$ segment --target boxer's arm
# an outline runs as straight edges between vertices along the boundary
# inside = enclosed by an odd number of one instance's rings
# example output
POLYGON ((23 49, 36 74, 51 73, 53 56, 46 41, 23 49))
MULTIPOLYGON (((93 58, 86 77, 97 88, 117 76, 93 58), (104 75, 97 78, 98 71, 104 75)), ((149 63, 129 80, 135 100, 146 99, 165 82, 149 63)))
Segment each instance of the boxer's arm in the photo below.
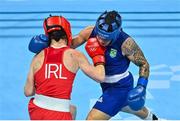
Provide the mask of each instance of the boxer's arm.
POLYGON ((72 43, 71 48, 76 48, 85 43, 88 39, 94 27, 95 26, 89 26, 85 28, 86 29, 81 30, 79 34, 75 35, 72 40, 72 43))
POLYGON ((136 111, 140 110, 144 107, 145 101, 146 91, 146 87, 148 82, 149 72, 149 65, 142 51, 138 45, 137 45, 133 39, 129 37, 125 41, 122 45, 121 47, 122 51, 128 58, 131 61, 136 65, 139 66, 139 78, 136 87, 130 91, 129 91, 127 100, 129 105, 131 109, 136 111))
POLYGON ((121 47, 123 53, 127 56, 129 60, 133 62, 135 65, 139 66, 139 76, 148 79, 150 71, 149 73, 149 65, 141 49, 140 48, 133 39, 129 37, 130 38, 127 38, 124 42, 121 47))
POLYGON ((75 59, 78 63, 80 69, 88 76, 94 80, 96 80, 98 82, 103 82, 103 81, 105 77, 105 71, 103 63, 101 66, 100 64, 96 66, 94 66, 91 64, 90 64, 88 60, 84 54, 76 50, 76 51, 73 55, 75 59))
POLYGON ((70 112, 72 116, 72 120, 75 120, 76 118, 77 113, 77 109, 75 105, 70 104, 70 112))
POLYGON ((33 59, 31 64, 30 67, 26 82, 24 89, 24 92, 25 96, 29 97, 27 96, 33 96, 35 93, 34 81, 34 77, 33 68, 34 59, 33 59))

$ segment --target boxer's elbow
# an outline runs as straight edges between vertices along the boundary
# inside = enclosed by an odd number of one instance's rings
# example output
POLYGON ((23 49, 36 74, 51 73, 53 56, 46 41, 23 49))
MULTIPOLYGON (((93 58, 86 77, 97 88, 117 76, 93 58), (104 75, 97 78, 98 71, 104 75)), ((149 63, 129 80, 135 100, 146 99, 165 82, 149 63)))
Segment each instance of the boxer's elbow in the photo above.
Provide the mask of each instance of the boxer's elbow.
POLYGON ((105 78, 105 72, 101 72, 98 76, 97 78, 98 78, 99 83, 104 82, 105 78))
POLYGON ((26 87, 24 87, 24 94, 26 97, 33 96, 35 93, 34 89, 30 89, 26 87))

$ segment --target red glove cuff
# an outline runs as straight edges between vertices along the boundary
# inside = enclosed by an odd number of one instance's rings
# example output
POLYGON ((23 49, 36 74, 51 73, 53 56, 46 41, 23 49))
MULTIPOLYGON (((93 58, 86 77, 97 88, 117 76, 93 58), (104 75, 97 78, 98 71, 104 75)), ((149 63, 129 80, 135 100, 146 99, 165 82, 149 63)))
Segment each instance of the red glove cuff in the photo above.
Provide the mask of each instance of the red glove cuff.
POLYGON ((94 56, 93 59, 92 59, 95 66, 101 64, 103 64, 104 66, 105 62, 105 57, 102 55, 96 55, 98 56, 94 56))

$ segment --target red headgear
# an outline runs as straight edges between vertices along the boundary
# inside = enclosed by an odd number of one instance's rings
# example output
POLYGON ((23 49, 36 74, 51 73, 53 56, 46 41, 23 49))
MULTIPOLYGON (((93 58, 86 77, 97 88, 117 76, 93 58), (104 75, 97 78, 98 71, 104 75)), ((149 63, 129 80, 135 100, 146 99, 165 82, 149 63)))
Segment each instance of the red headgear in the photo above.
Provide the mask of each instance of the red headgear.
POLYGON ((53 31, 55 30, 59 30, 63 29, 65 32, 67 36, 68 41, 68 45, 70 46, 72 41, 72 37, 71 28, 69 21, 65 18, 61 16, 52 16, 48 17, 47 19, 45 19, 43 24, 44 30, 46 35, 48 36, 48 33, 53 31))

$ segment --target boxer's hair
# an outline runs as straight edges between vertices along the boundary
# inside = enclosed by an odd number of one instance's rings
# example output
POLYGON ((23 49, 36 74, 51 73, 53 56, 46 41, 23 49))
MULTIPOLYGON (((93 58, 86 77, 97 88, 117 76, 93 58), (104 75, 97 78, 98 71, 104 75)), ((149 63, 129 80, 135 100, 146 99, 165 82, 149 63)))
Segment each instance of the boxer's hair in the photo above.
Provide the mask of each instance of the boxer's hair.
POLYGON ((57 43, 60 39, 65 39, 67 42, 68 39, 66 33, 62 28, 61 30, 59 30, 53 31, 49 33, 49 39, 51 42, 53 38, 57 43))

